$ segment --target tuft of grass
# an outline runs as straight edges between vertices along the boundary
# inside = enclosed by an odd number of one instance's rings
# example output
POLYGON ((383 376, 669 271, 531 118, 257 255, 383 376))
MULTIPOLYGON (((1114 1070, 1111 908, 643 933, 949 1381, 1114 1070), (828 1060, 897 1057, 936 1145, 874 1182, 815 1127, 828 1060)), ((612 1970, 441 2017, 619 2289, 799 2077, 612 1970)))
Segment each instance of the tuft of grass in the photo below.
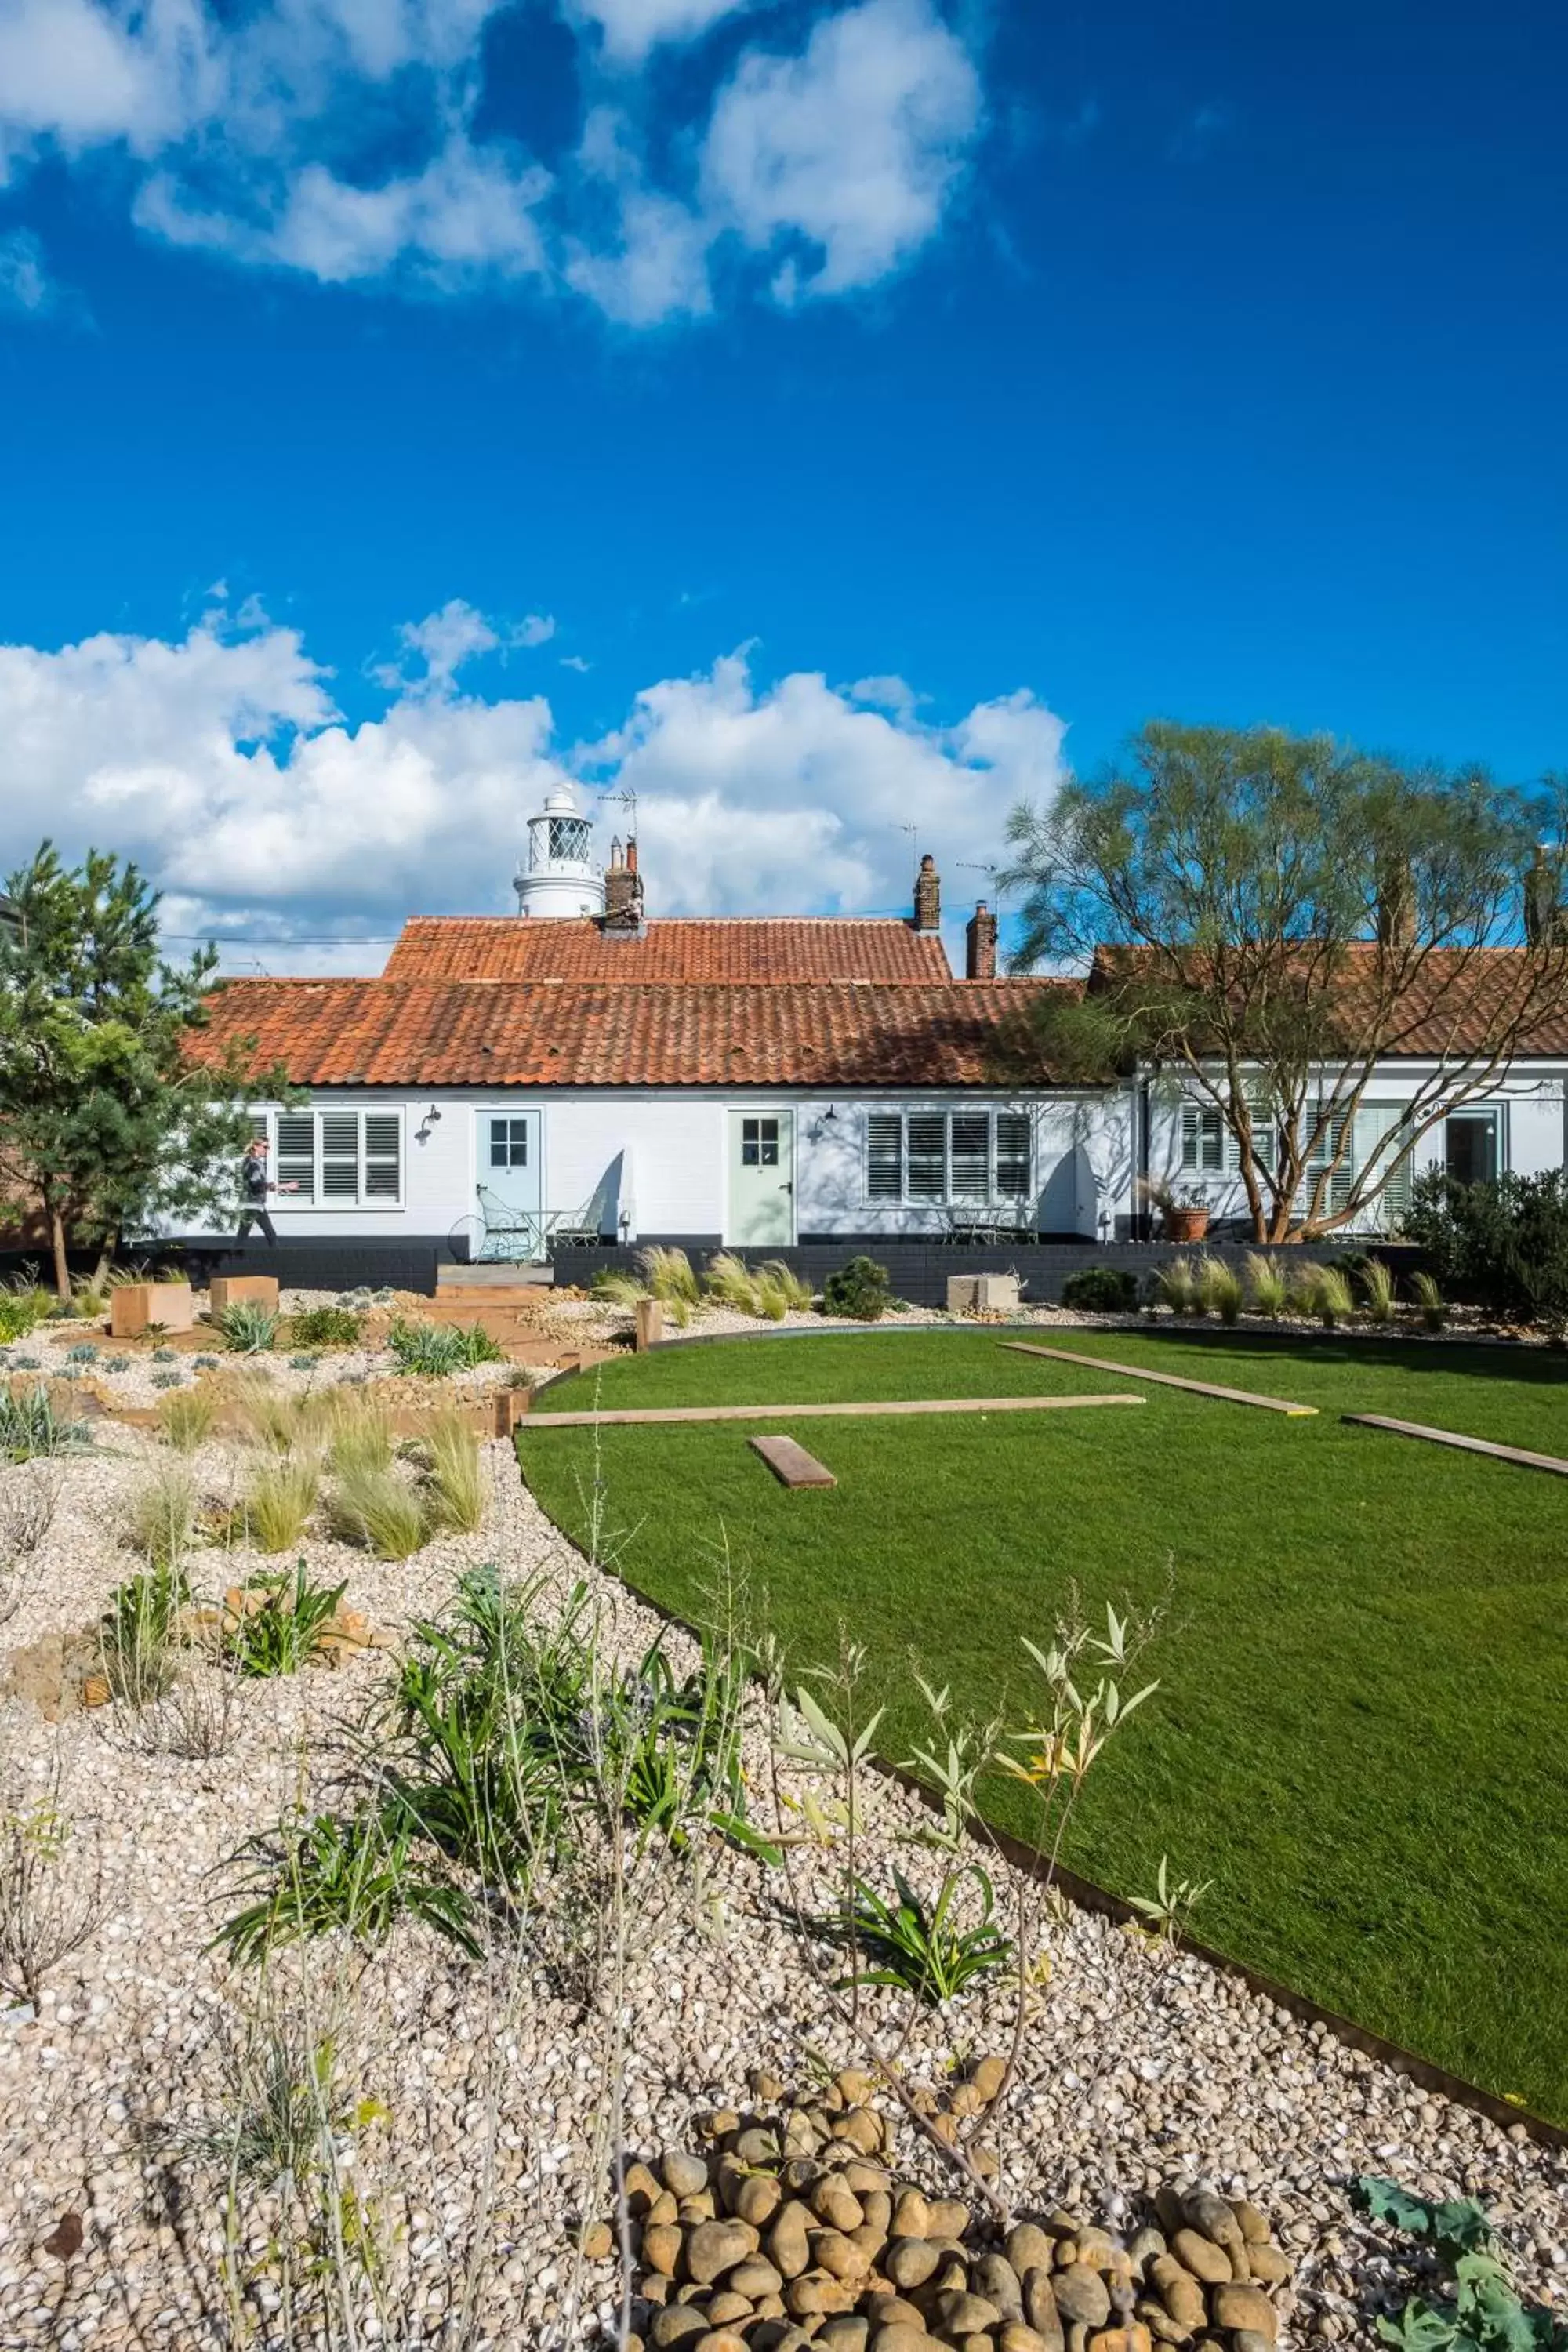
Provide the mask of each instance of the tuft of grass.
POLYGON ((1184 1255, 1177 1255, 1159 1269, 1155 1278, 1156 1292, 1160 1301, 1178 1315, 1198 1311, 1200 1305, 1198 1277, 1192 1261, 1184 1255))
POLYGON ((677 1325, 684 1328, 700 1299, 700 1285, 684 1249, 652 1244, 639 1253, 638 1263, 649 1295, 660 1300, 677 1325))
POLYGON ((39 1580, 38 1553, 52 1524, 60 1491, 60 1473, 33 1465, 16 1481, 8 1480, 0 1493, 0 1626, 15 1615, 39 1580))
POLYGON ((731 1251, 721 1251, 710 1259, 703 1279, 708 1295, 721 1305, 747 1314, 755 1313, 756 1280, 752 1270, 739 1255, 731 1251))
POLYGON ((428 1513, 433 1525, 465 1533, 476 1532, 484 1520, 487 1500, 487 1481, 477 1433, 460 1413, 450 1412, 433 1417, 425 1433, 424 1443, 428 1457, 428 1513))
POLYGON ((190 1588, 178 1554, 174 1554, 115 1587, 100 1626, 101 1664, 114 1698, 137 1710, 164 1698, 176 1680, 179 1614, 190 1604, 190 1588))
POLYGON ((1359 1270, 1358 1279, 1366 1313, 1371 1323, 1382 1328, 1394 1322, 1396 1307, 1396 1286, 1394 1273, 1384 1261, 1369 1258, 1359 1270))
POLYGON ((1196 1272, 1199 1290, 1205 1309, 1215 1313, 1226 1327, 1234 1328, 1239 1320, 1245 1298, 1245 1287, 1241 1273, 1227 1262, 1214 1255, 1205 1255, 1196 1272))
POLYGON ((1423 1326, 1427 1331, 1435 1333, 1442 1330, 1447 1323, 1450 1310, 1443 1298, 1440 1287, 1435 1277, 1425 1269, 1412 1275, 1410 1286, 1423 1326))
POLYGON ((1252 1310, 1272 1320, 1285 1316, 1290 1302, 1291 1288, 1289 1278, 1275 1258, 1255 1251, 1247 1257, 1245 1271, 1252 1310))
POLYGON ((133 1496, 126 1528, 126 1542, 155 1569, 168 1570, 178 1567, 187 1554, 194 1540, 196 1500, 191 1475, 183 1465, 165 1464, 156 1470, 133 1496))
POLYGON ((629 1309, 650 1295, 647 1286, 639 1276, 627 1271, 607 1270, 600 1273, 595 1277, 592 1286, 593 1296, 608 1306, 629 1309))
POLYGON ((420 1494, 392 1469, 380 1470, 361 1468, 341 1476, 331 1493, 329 1508, 333 1530, 344 1540, 357 1543, 383 1559, 400 1560, 410 1557, 421 1549, 428 1532, 420 1494))
POLYGON ((179 1454, 192 1454, 210 1436, 216 1415, 216 1402, 210 1392, 199 1387, 184 1388, 161 1399, 155 1412, 159 1437, 179 1454))
POLYGON ((1320 1265, 1303 1268, 1296 1282, 1295 1299, 1302 1312, 1314 1316, 1325 1330, 1332 1330, 1353 1314, 1355 1303, 1349 1278, 1342 1268, 1334 1265, 1320 1265))
POLYGON ((332 1470, 340 1475, 349 1475, 361 1471, 383 1472, 392 1468, 395 1449, 390 1418, 384 1409, 363 1396, 339 1396, 332 1399, 333 1409, 328 1431, 328 1454, 332 1470))
POLYGON ((758 1280, 783 1299, 785 1311, 808 1312, 813 1306, 815 1295, 809 1281, 795 1272, 784 1260, 773 1259, 764 1262, 757 1270, 758 1280))
POLYGON ((320 1463, 313 1454, 284 1456, 261 1464, 254 1473, 238 1504, 228 1517, 229 1541, 247 1543, 265 1553, 275 1554, 293 1548, 301 1539, 317 1500, 320 1482, 320 1463))
MULTIPOLYGON (((247 1842, 233 1858, 241 1891, 258 1890, 258 1898, 226 1920, 216 1939, 237 1966, 262 1966, 279 1950, 302 1940, 340 1930, 366 1944, 380 1943, 402 1914, 420 1919, 475 1959, 481 1952, 470 1929, 474 1906, 459 1888, 428 1872, 415 1857, 416 1829, 411 1821, 392 1822, 372 1807, 343 1820, 325 1813, 247 1842)), ((321 2129, 312 2116, 305 2139, 313 2147, 321 2129)))

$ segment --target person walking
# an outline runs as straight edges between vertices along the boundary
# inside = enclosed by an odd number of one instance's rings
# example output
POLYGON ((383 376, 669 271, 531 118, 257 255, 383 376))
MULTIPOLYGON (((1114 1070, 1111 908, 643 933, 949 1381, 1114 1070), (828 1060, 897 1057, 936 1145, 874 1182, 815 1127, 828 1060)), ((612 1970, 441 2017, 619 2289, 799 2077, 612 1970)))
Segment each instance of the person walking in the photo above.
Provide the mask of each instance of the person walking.
POLYGON ((256 1137, 248 1143, 239 1165, 241 1209, 236 1240, 243 1244, 253 1225, 258 1228, 269 1245, 277 1247, 278 1237, 267 1206, 267 1195, 279 1188, 270 1181, 268 1173, 268 1145, 266 1137, 256 1137))

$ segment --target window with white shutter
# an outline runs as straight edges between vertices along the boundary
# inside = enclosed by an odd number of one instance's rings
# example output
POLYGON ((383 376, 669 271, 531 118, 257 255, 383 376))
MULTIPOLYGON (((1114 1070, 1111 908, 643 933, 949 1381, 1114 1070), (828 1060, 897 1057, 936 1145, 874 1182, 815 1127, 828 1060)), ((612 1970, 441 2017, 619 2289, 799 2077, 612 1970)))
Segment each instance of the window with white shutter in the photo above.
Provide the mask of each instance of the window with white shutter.
POLYGON ((903 1122, 901 1113, 869 1113, 867 1124, 867 1157, 866 1187, 868 1200, 900 1201, 903 1188, 902 1160, 903 1122))
POLYGON ((1013 1203, 1027 1198, 1032 1189, 1032 1123, 1029 1114, 984 1110, 945 1111, 869 1111, 866 1122, 865 1195, 868 1202, 951 1203, 956 1206, 983 1206, 991 1202, 1013 1203))
POLYGON ((304 1207, 344 1208, 396 1205, 402 1198, 402 1114, 398 1111, 289 1110, 254 1115, 253 1124, 259 1134, 272 1129, 272 1178, 278 1189, 268 1199, 275 1211, 304 1207))
POLYGON ((1221 1113, 1215 1106, 1189 1102, 1183 1105, 1182 1163, 1184 1170, 1209 1172, 1223 1171, 1226 1159, 1226 1130, 1221 1113))

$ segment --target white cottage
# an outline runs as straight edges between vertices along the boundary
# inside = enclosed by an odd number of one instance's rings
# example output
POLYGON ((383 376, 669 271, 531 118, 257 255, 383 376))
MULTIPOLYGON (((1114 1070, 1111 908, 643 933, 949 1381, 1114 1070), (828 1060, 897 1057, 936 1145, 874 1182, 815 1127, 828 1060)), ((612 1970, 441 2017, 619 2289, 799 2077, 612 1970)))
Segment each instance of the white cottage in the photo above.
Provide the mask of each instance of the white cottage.
MULTIPOLYGON (((307 1104, 255 1106, 272 1147, 273 1213, 293 1278, 414 1280, 447 1259, 537 1260, 584 1247, 674 1242, 690 1250, 868 1246, 984 1241, 1014 1254, 1032 1241, 1076 1244, 1072 1255, 1147 1230, 1138 1178, 1158 1174, 1203 1186, 1218 1228, 1245 1206, 1218 1116, 1155 1075, 1082 1089, 1054 1084, 1036 1045, 1030 1016, 1046 994, 1080 982, 996 977, 996 921, 983 902, 968 922, 964 974, 952 972, 941 938, 940 881, 931 857, 923 859, 909 918, 670 919, 646 915, 636 842, 612 842, 606 867, 595 864, 591 824, 563 789, 529 822, 515 917, 411 919, 379 978, 233 981, 214 992, 212 1035, 254 1039, 258 1061, 284 1067, 307 1104)), ((1431 1129, 1416 1154, 1472 1174, 1563 1164, 1568 1035, 1431 1129)), ((1358 1114, 1352 1153, 1373 1149, 1434 1061, 1411 1051, 1358 1114)), ((1370 1222, 1398 1213, 1403 1176, 1370 1222)))

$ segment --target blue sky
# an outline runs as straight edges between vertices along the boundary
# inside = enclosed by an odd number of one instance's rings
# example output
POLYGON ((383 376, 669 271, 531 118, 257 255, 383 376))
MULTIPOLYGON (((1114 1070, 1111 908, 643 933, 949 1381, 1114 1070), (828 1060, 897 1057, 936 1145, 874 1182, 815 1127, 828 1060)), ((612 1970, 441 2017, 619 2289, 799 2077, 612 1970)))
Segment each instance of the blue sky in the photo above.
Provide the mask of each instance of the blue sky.
MULTIPOLYGON (((306 940, 384 935, 412 908, 500 908, 522 818, 547 780, 637 791, 654 910, 884 907, 902 900, 914 826, 946 870, 950 906, 983 888, 1009 802, 1100 760, 1146 715, 1326 728, 1370 745, 1486 762, 1521 782, 1567 759, 1562 390, 1568 353, 1563 20, 1542 5, 1251 5, 766 0, 0 0, 0 858, 14 864, 46 829, 134 850, 168 887, 174 927, 306 940)), ((268 967, 374 965, 374 953, 301 945, 268 967)))

